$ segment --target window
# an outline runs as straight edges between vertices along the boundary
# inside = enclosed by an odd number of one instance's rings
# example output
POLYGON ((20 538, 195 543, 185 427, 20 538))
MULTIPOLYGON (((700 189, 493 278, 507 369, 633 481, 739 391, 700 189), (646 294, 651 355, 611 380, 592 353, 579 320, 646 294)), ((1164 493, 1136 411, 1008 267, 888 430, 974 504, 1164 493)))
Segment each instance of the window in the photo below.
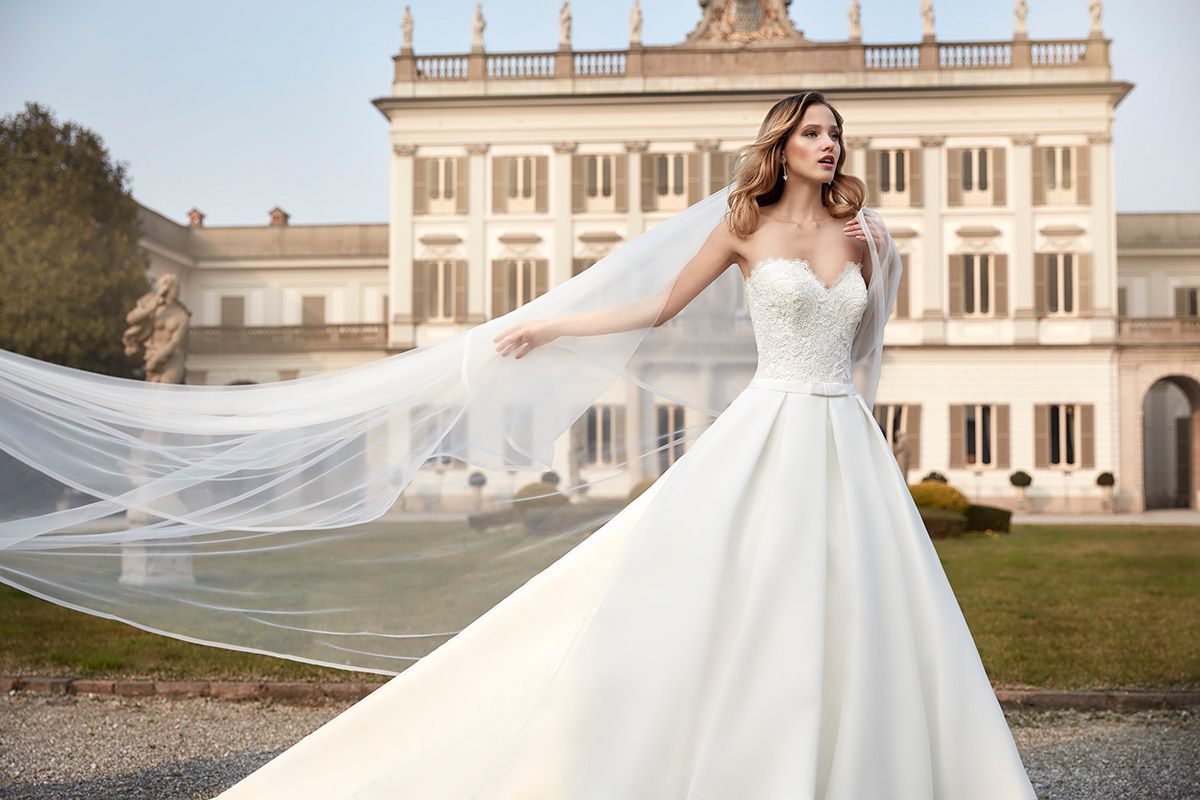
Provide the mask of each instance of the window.
POLYGON ((685 440, 684 407, 680 405, 670 404, 656 406, 657 424, 657 442, 659 447, 658 458, 660 474, 664 472, 684 454, 685 440))
POLYGON ((1128 304, 1127 300, 1128 294, 1126 287, 1118 287, 1117 294, 1117 315, 1123 317, 1128 315, 1128 304))
POLYGON ((307 295, 302 297, 301 320, 301 324, 305 326, 317 326, 326 324, 326 299, 324 295, 309 296, 307 295))
POLYGON ((503 284, 504 295, 503 300, 505 309, 512 310, 517 308, 533 299, 536 295, 535 291, 536 283, 536 267, 534 261, 529 259, 505 261, 502 267, 504 271, 503 284))
POLYGON ((1176 287, 1174 293, 1174 316, 1181 317, 1195 317, 1200 316, 1200 287, 1176 287))
POLYGON ((972 466, 993 466, 994 440, 993 409, 992 405, 965 405, 963 414, 964 424, 965 464, 972 466))
POLYGON ((976 207, 991 206, 1002 206, 1006 204, 1006 150, 1000 147, 947 148, 948 194, 946 203, 950 206, 976 207))
POLYGON ((1048 442, 1049 462, 1051 466, 1068 467, 1079 467, 1078 457, 1079 449, 1079 428, 1078 424, 1079 414, 1078 406, 1074 404, 1052 404, 1048 407, 1048 442))
POLYGON ((1076 312, 1077 281, 1077 273, 1074 254, 1068 253, 1047 254, 1046 261, 1046 310, 1047 314, 1072 315, 1076 312))
POLYGON ((422 158, 427 167, 426 185, 428 189, 428 211, 432 213, 454 213, 456 209, 456 199, 455 190, 457 177, 458 159, 453 157, 422 158))
POLYGON ((536 159, 530 156, 507 158, 507 165, 508 173, 506 182, 507 192, 507 211, 512 212, 531 212, 535 210, 536 159))
POLYGON ((589 155, 584 157, 584 187, 587 210, 613 210, 615 206, 616 186, 615 187, 616 155, 589 155))
POLYGON ((963 149, 961 154, 962 162, 962 187, 964 199, 973 194, 983 194, 988 192, 988 148, 983 148, 963 149))
POLYGON ((389 295, 384 293, 381 297, 381 308, 382 320, 384 324, 389 324, 389 314, 390 310, 389 305, 389 295))
POLYGON ((450 260, 435 260, 426 262, 428 270, 425 283, 426 317, 427 321, 451 321, 455 319, 455 262, 450 260))
POLYGON ((994 294, 993 272, 990 255, 980 254, 968 254, 963 256, 962 306, 964 316, 988 316, 992 314, 993 308, 992 298, 994 294))
POLYGON ((874 408, 874 414, 886 441, 894 450, 900 438, 900 434, 904 432, 905 414, 903 405, 889 405, 877 404, 874 408))
POLYGON ((878 183, 881 205, 908 206, 909 202, 908 158, 906 149, 887 149, 878 151, 879 155, 879 172, 878 183))
POLYGON ((1068 146, 1048 147, 1043 148, 1045 189, 1047 202, 1067 204, 1075 202, 1075 189, 1073 176, 1072 153, 1075 148, 1068 146))
POLYGON ((245 298, 241 296, 221 296, 220 301, 220 327, 243 327, 245 323, 245 298))
POLYGON ((619 446, 623 431, 623 408, 610 404, 592 405, 586 413, 584 453, 583 464, 588 465, 606 465, 619 463, 619 456, 623 458, 623 449, 619 446))
POLYGON ((687 185, 687 158, 685 154, 655 154, 654 159, 654 169, 656 208, 660 210, 673 210, 686 208, 688 204, 687 185))

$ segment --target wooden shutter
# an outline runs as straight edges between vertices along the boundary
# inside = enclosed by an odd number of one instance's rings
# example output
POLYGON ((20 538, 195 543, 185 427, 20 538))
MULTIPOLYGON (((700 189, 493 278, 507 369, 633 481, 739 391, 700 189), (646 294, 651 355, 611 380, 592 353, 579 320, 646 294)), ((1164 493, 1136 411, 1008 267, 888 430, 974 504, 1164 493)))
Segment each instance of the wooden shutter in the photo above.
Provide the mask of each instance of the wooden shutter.
POLYGON ((535 213, 545 213, 548 209, 548 174, 549 160, 548 156, 537 156, 532 158, 535 176, 535 213))
POLYGON ((700 165, 700 152, 685 153, 686 171, 687 203, 691 205, 699 201, 700 197, 700 178, 701 174, 700 165))
POLYGON ((641 207, 643 211, 653 211, 656 205, 655 190, 655 167, 656 159, 654 154, 644 153, 641 156, 641 207))
POLYGON ((505 213, 507 209, 508 185, 508 165, 509 157, 503 156, 496 156, 491 159, 492 167, 492 213, 505 213))
POLYGON ((1173 291, 1174 303, 1173 317, 1185 317, 1189 315, 1187 287, 1175 287, 1173 291))
POLYGON ((468 266, 466 260, 459 260, 454 263, 453 271, 454 289, 454 318, 456 322, 462 322, 466 320, 468 312, 467 307, 467 294, 468 266))
POLYGON ((413 169, 413 200, 414 214, 427 214, 429 196, 428 175, 431 159, 418 157, 412 159, 413 169))
POLYGON ((1002 317, 1008 315, 1008 290, 1007 269, 1008 263, 1006 254, 995 254, 991 256, 994 281, 994 292, 993 299, 995 316, 1002 317))
POLYGON ((576 213, 584 211, 586 207, 586 186, 587 162, 589 155, 572 155, 571 160, 572 211, 576 213))
POLYGON ((964 256, 959 254, 949 256, 948 272, 949 296, 949 317, 963 317, 963 282, 964 256))
POLYGON ((1032 205, 1044 205, 1046 201, 1046 182, 1045 161, 1048 148, 1034 146, 1032 150, 1032 205))
POLYGON ((881 151, 877 149, 868 148, 865 155, 866 165, 865 172, 866 176, 867 194, 866 204, 870 207, 875 207, 879 205, 879 179, 881 151))
POLYGON ((455 190, 456 214, 467 214, 469 210, 468 203, 468 161, 466 157, 458 157, 453 160, 455 172, 455 190))
POLYGON ((950 404, 949 409, 950 422, 949 437, 949 468, 963 468, 965 463, 964 428, 964 407, 960 404, 950 404))
POLYGON ((723 188, 730 180, 727 173, 728 159, 728 153, 721 151, 709 151, 708 156, 710 168, 710 178, 708 190, 711 193, 723 188))
POLYGON ((493 260, 491 267, 491 313, 492 319, 501 316, 509 311, 505 297, 505 279, 509 271, 508 262, 504 260, 493 260))
POLYGON ((1083 316, 1091 316, 1093 312, 1092 285, 1092 270, 1090 253, 1075 253, 1074 258, 1078 279, 1079 290, 1077 299, 1078 305, 1078 315, 1083 316))
POLYGON ((1085 469, 1094 468, 1095 463, 1094 452, 1094 404, 1079 404, 1080 417, 1077 421, 1079 428, 1080 435, 1081 467, 1085 469))
POLYGON ((909 469, 920 469, 921 415, 921 405, 904 405, 906 441, 909 451, 909 469))
POLYGON ((534 297, 538 297, 546 293, 549 287, 548 273, 549 269, 549 264, 547 259, 536 259, 533 261, 534 269, 534 297))
POLYGON ((907 150, 908 171, 909 205, 913 207, 923 207, 923 150, 919 147, 907 150))
POLYGON ((947 156, 947 206, 962 206, 962 156, 963 150, 959 148, 950 148, 946 150, 947 156))
POLYGON ((426 320, 428 307, 427 294, 428 273, 430 268, 430 262, 423 260, 413 260, 412 265, 412 318, 414 322, 422 322, 426 320))
POLYGON ((898 287, 895 308, 895 314, 896 318, 907 318, 910 316, 909 305, 909 254, 901 254, 902 269, 900 280, 898 287))
POLYGON ((624 154, 619 154, 614 157, 614 178, 615 210, 619 213, 625 213, 628 209, 628 190, 627 186, 628 156, 624 154))
POLYGON ((627 457, 626 448, 626 410, 624 405, 613 405, 613 434, 615 453, 617 463, 624 463, 627 457))
POLYGON ((1090 148, 1087 144, 1074 147, 1074 176, 1077 202, 1082 205, 1091 204, 1090 156, 1090 148))
POLYGON ((1049 468, 1049 424, 1050 404, 1034 404, 1034 468, 1049 468))
POLYGON ((1035 317, 1045 316, 1047 305, 1047 290, 1048 254, 1035 253, 1034 259, 1035 307, 1035 317))
POLYGON ((993 406, 995 412, 994 425, 996 443, 995 464, 997 468, 1006 469, 1010 466, 1010 421, 1009 404, 997 404, 993 406))
POLYGON ((1007 185, 1006 152, 1005 148, 990 148, 991 159, 993 206, 1004 206, 1007 201, 1007 185))
POLYGON ((572 262, 572 277, 579 274, 594 264, 597 259, 587 258, 574 258, 572 262))

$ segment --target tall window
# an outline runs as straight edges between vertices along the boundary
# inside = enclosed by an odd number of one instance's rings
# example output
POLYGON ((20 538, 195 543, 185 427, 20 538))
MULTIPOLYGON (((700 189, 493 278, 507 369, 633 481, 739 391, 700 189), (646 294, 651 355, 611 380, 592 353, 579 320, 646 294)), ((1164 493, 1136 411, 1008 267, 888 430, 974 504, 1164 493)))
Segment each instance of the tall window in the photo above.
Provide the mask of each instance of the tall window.
POLYGON ((221 296, 220 301, 220 327, 243 327, 245 323, 245 298, 241 296, 221 296))
POLYGON ((1048 314, 1071 315, 1076 313, 1077 275, 1074 255, 1069 253, 1048 254, 1046 261, 1046 309, 1048 314))
POLYGON ((322 295, 307 295, 302 297, 301 318, 301 324, 305 326, 317 326, 326 324, 326 298, 322 295))
POLYGON ((683 154, 657 154, 654 158, 656 206, 659 210, 681 209, 687 207, 687 157, 683 154))
POLYGON ((894 448, 905 429, 904 405, 898 405, 876 404, 874 408, 874 414, 877 422, 888 444, 894 448))
POLYGON ((988 148, 970 148, 961 150, 962 168, 961 175, 964 204, 971 204, 968 199, 973 198, 990 204, 989 183, 988 148))
POLYGON ((455 187, 457 178, 456 173, 458 159, 451 157, 436 157, 424 159, 428 172, 426 182, 428 193, 428 210, 433 213, 453 213, 456 209, 455 187))
POLYGON ((962 306, 964 315, 972 316, 990 316, 993 312, 994 278, 990 255, 982 254, 968 254, 963 256, 962 306))
POLYGON ((455 262, 451 260, 427 261, 428 269, 425 291, 427 305, 426 318, 431 321, 446 321, 455 319, 455 262))
POLYGON ((1053 146, 1043 148, 1044 163, 1043 168, 1047 203, 1071 204, 1076 202, 1076 189, 1074 183, 1074 169, 1072 161, 1073 146, 1053 146))
POLYGON ((537 161, 532 155, 508 158, 507 195, 507 211, 512 212, 531 212, 535 210, 535 188, 537 161))
POLYGON ((1174 294, 1174 315, 1182 317, 1195 317, 1200 316, 1200 287, 1176 287, 1174 294))
POLYGON ((510 310, 517 308, 533 299, 536 295, 536 266, 534 261, 530 259, 502 261, 504 295, 503 300, 505 309, 510 310))
POLYGON ((657 405, 657 442, 659 447, 658 458, 660 474, 664 472, 684 454, 685 440, 684 407, 680 404, 657 405))
POLYGON ((879 151, 879 195, 882 205, 908 206, 909 202, 908 158, 906 149, 886 149, 879 151))
POLYGON ((1048 441, 1049 461, 1052 466, 1069 467, 1079 467, 1078 459, 1079 447, 1078 405, 1073 404, 1050 404, 1048 408, 1048 441))
POLYGON ((586 206, 588 210, 613 210, 615 206, 615 185, 616 155, 587 155, 585 159, 585 167, 584 171, 586 206))
POLYGON ((618 463, 619 449, 618 437, 624 435, 618 424, 622 408, 609 404, 591 405, 586 414, 584 460, 585 465, 602 465, 618 463))
POLYGON ((963 414, 964 426, 965 464, 975 466, 990 466, 994 464, 995 443, 994 438, 994 410, 992 404, 965 405, 963 414))

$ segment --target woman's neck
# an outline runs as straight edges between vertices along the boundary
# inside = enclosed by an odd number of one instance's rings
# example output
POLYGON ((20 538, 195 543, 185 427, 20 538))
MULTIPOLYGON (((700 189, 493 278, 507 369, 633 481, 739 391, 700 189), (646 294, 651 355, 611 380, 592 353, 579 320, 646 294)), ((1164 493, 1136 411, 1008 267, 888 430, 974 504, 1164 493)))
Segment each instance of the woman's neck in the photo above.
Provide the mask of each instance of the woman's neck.
POLYGON ((774 218, 801 225, 812 224, 829 218, 829 214, 822 201, 822 184, 816 181, 799 179, 793 176, 785 183, 781 198, 771 207, 770 214, 774 218))

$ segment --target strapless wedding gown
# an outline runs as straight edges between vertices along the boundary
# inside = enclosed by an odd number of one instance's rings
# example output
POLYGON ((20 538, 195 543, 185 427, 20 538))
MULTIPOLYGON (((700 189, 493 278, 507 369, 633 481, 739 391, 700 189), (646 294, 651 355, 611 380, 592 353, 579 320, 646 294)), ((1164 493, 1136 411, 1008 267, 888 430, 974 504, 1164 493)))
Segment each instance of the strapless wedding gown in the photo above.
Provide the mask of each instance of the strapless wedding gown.
POLYGON ((850 262, 828 287, 803 259, 769 259, 754 266, 745 285, 759 356, 758 368, 750 384, 654 484, 601 528, 436 650, 224 793, 221 800, 366 799, 469 800, 1032 800, 1036 797, 954 595, 889 447, 850 375, 851 343, 868 298, 860 265, 850 262))

